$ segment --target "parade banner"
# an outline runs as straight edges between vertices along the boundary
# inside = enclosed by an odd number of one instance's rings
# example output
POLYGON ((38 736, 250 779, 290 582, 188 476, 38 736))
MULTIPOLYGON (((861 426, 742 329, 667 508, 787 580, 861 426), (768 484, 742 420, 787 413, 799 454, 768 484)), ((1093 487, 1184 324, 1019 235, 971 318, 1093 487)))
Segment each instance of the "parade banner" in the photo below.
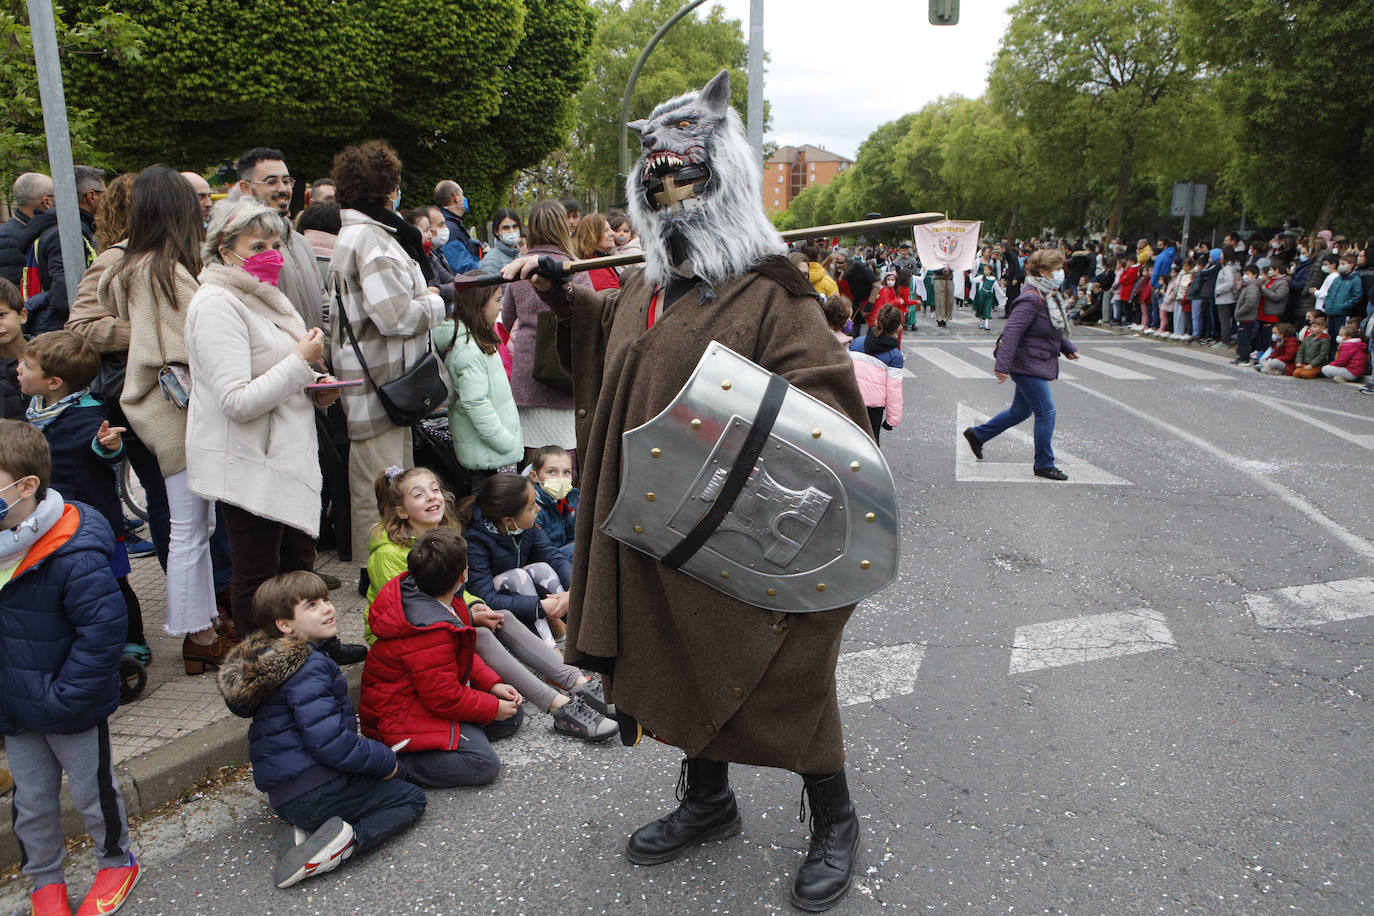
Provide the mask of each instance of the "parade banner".
POLYGON ((978 254, 981 221, 948 220, 914 226, 914 236, 917 253, 925 270, 948 268, 956 273, 973 269, 978 254))

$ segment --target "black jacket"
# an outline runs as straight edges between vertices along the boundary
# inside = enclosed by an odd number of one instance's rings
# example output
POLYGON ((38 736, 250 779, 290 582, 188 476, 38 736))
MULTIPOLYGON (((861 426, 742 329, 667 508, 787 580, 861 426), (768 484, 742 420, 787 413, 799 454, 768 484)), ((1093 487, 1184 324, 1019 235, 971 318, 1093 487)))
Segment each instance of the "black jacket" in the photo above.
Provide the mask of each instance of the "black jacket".
POLYGON ((1219 262, 1210 264, 1196 275, 1189 286, 1188 297, 1193 300, 1214 298, 1217 278, 1220 272, 1221 264, 1219 262))
POLYGON ((16 211, 14 215, 0 227, 0 276, 19 287, 21 279, 25 252, 22 241, 29 219, 16 211))
MULTIPOLYGON (((39 236, 38 265, 41 283, 48 295, 45 303, 31 305, 27 333, 31 336, 48 331, 63 329, 70 309, 59 233, 54 208, 30 221, 30 230, 25 237, 31 239, 35 236, 32 226, 39 222, 40 216, 54 215, 39 236)), ((79 210, 82 229, 84 254, 83 271, 94 257, 95 241, 93 216, 84 210, 79 210)))

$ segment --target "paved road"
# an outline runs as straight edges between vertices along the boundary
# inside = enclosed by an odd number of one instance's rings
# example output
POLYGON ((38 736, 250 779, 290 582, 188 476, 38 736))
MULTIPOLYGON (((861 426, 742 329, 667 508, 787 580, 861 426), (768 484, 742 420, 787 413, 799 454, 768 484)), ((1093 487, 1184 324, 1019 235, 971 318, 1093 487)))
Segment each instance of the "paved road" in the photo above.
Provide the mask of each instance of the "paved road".
MULTIPOLYGON (((1335 383, 1270 378, 1226 367, 1223 356, 1084 330, 1078 337, 1087 357, 1053 388, 1060 409, 1056 444, 1070 483, 1033 479, 1029 440, 1009 433, 988 446, 986 462, 972 462, 956 433, 969 418, 1000 411, 1013 391, 991 379, 991 337, 960 318, 948 333, 907 336, 906 425, 883 440, 902 498, 905 557, 898 582, 860 609, 848 631, 841 681, 852 776, 864 826, 861 879, 839 913, 897 910, 973 913, 1366 913, 1374 911, 1371 732, 1374 721, 1374 530, 1367 497, 1374 400, 1335 383)), ((507 769, 499 783, 481 790, 432 792, 426 819, 399 842, 330 876, 279 893, 268 876, 284 832, 248 783, 232 784, 139 828, 148 872, 128 913, 754 913, 788 911, 787 890, 807 840, 797 817, 800 781, 774 771, 736 770, 745 834, 663 867, 633 868, 620 855, 625 835, 666 808, 678 757, 666 747, 587 746, 551 735, 539 717, 503 748, 507 769)), ((22 912, 25 881, 0 889, 0 912, 22 912)), ((73 892, 85 891, 89 856, 74 859, 73 892)))

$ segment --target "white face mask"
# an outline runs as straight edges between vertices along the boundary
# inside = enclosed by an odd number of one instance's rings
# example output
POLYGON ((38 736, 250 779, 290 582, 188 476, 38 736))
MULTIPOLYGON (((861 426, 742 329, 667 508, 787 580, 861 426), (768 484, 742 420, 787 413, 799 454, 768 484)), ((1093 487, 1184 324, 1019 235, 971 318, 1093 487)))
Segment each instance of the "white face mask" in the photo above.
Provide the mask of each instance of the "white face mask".
POLYGON ((1351 269, 1350 265, 1345 263, 1341 263, 1338 268, 1339 273, 1344 274, 1350 273, 1351 269))
POLYGON ((520 234, 518 230, 512 230, 507 232, 501 233, 498 237, 500 241, 510 247, 515 247, 518 245, 520 234))
POLYGON ((447 243, 450 237, 450 231, 446 223, 434 232, 433 244, 441 247, 447 243))
POLYGON ((1058 284, 1063 284, 1065 277, 1065 272, 1062 268, 1055 270, 1052 274, 1052 279, 1058 284))

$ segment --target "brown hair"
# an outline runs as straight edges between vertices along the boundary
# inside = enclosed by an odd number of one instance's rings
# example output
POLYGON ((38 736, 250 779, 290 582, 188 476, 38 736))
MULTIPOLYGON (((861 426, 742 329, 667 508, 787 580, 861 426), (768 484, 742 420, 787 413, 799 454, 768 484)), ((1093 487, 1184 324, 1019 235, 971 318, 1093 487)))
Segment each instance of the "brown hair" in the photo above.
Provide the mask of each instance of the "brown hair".
POLYGON ((341 207, 348 208, 357 203, 371 202, 381 204, 399 184, 402 164, 395 150, 382 140, 370 140, 363 143, 346 147, 336 155, 333 162, 332 177, 336 185, 336 198, 341 207))
POLYGON ((35 360, 44 376, 60 378, 72 393, 89 386, 99 372, 100 366, 100 356, 82 336, 71 331, 57 330, 37 335, 28 342, 25 351, 25 357, 35 360))
POLYGON ((529 247, 544 246, 553 246, 565 252, 571 247, 571 239, 568 227, 568 212, 559 201, 548 200, 537 203, 532 209, 526 225, 526 236, 529 247))
POLYGON ((573 234, 573 254, 580 259, 592 258, 605 254, 599 247, 602 236, 609 226, 604 216, 600 212, 593 212, 583 216, 573 234))
POLYGON ((0 307, 4 307, 17 313, 26 310, 25 301, 19 289, 6 278, 0 277, 0 307))
POLYGON ((40 430, 21 420, 0 419, 0 469, 16 480, 30 475, 39 477, 39 486, 35 494, 36 500, 40 501, 45 498, 51 475, 51 452, 46 438, 40 430))
POLYGON ((110 270, 109 277, 113 279, 146 259, 154 286, 173 310, 180 308, 176 296, 176 269, 179 264, 195 278, 201 270, 200 250, 205 232, 198 198, 186 180, 178 173, 165 166, 153 165, 139 172, 132 185, 128 225, 128 239, 125 258, 110 270))
MULTIPOLYGON (((455 286, 453 300, 453 311, 455 320, 467 329, 468 333, 481 351, 488 356, 497 352, 500 340, 494 329, 484 316, 485 308, 492 298, 501 294, 502 286, 496 285, 491 287, 468 286, 455 286)), ((465 279, 477 279, 484 275, 477 272, 469 272, 459 276, 465 279)), ((460 330, 455 326, 455 334, 460 330)))
POLYGON ((900 326, 902 321, 902 312, 896 307, 890 304, 883 306, 877 313, 874 328, 880 336, 892 336, 900 326))
POLYGON ((1030 255, 1025 264, 1025 274, 1044 275, 1051 273, 1062 265, 1065 260, 1063 252, 1056 248, 1043 248, 1035 251, 1030 255))
POLYGON ((1322 315, 1318 314, 1309 319, 1309 325, 1316 327, 1326 328, 1328 325, 1327 319, 1322 315))
POLYGON ((1286 322, 1276 324, 1275 331, 1281 338, 1286 338, 1295 336, 1296 330, 1293 324, 1286 322))
POLYGON ((101 196, 94 218, 95 233, 101 252, 127 236, 133 184, 135 179, 134 173, 122 173, 108 183, 105 194, 101 196))
POLYGON ((407 558, 407 567, 418 588, 426 594, 436 598, 447 593, 458 585, 467 568, 468 551, 466 542, 458 530, 453 528, 440 527, 431 530, 419 538, 413 546, 407 558))
POLYGON ((555 445, 546 445, 536 449, 530 461, 530 469, 537 475, 543 468, 544 463, 548 458, 556 456, 568 456, 568 452, 565 448, 555 445))
POLYGON ((837 294, 826 299, 821 308, 828 326, 833 330, 842 331, 846 322, 850 319, 853 312, 852 301, 847 297, 837 294))
POLYGON ((511 473, 497 473, 483 481, 475 495, 466 497, 457 506, 458 527, 465 528, 473 522, 475 507, 480 508, 483 514, 489 521, 496 522, 504 518, 517 516, 526 506, 533 483, 522 475, 511 473))
POLYGON ((326 599, 330 593, 323 579, 312 571, 304 570, 295 570, 278 575, 262 583, 255 592, 252 604, 252 618, 255 625, 274 635, 281 635, 276 625, 276 620, 294 620, 295 606, 302 601, 326 599))
MULTIPOLYGON (((438 476, 427 467, 415 467, 403 471, 389 479, 385 470, 374 480, 374 493, 379 516, 379 521, 373 530, 374 534, 384 534, 394 543, 400 546, 408 546, 414 537, 407 519, 401 518, 396 512, 402 505, 407 485, 421 474, 429 475, 438 481, 438 476)), ((452 495, 440 483, 445 503, 445 512, 440 524, 459 528, 454 512, 452 495)))

